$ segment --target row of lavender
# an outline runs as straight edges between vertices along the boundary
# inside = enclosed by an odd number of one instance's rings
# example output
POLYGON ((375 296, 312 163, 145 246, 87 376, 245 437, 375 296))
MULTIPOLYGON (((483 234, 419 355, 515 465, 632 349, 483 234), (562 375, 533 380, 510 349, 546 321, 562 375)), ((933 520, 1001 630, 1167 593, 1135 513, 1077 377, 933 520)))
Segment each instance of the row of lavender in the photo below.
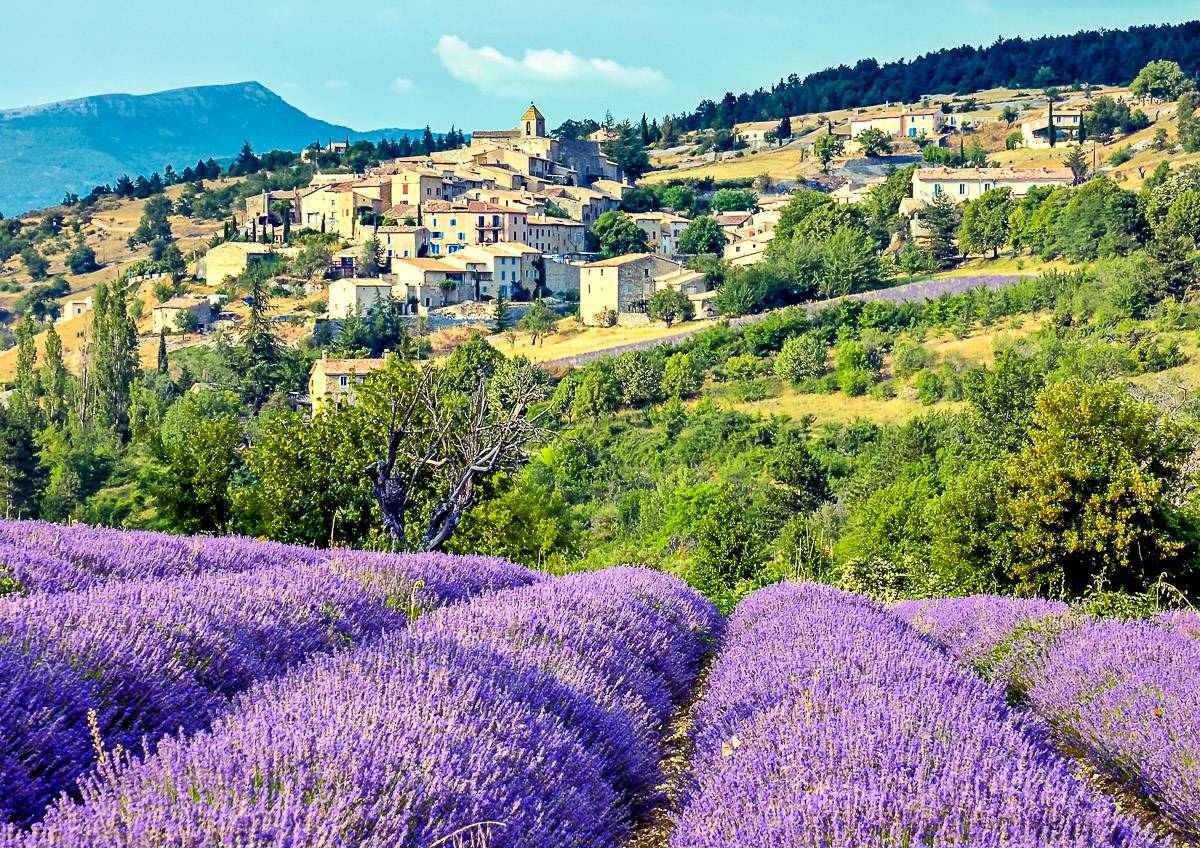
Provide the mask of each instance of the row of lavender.
POLYGON ((208 730, 189 737, 168 737, 150 759, 107 762, 86 785, 82 804, 58 803, 32 831, 0 833, 1 848, 68 846, 360 845, 422 847, 468 845, 580 848, 617 845, 628 836, 640 804, 653 802, 661 735, 671 713, 693 687, 702 656, 722 625, 714 607, 674 578, 641 570, 617 569, 568 577, 491 595, 426 616, 413 627, 389 634, 359 652, 317 659, 290 673, 254 687, 208 730))
MULTIPOLYGON (((486 592, 532 583, 542 577, 505 561, 475 557, 383 555, 348 551, 301 559, 284 547, 230 539, 227 550, 198 560, 205 567, 224 560, 231 568, 158 580, 116 581, 75 592, 42 592, 0 599, 0 820, 28 826, 62 793, 77 794, 77 783, 106 751, 142 752, 168 734, 201 730, 230 705, 230 699, 259 681, 282 673, 316 654, 346 650, 388 631, 404 627, 420 612, 469 599, 486 592), (235 571, 243 553, 252 570, 235 571)), ((153 568, 128 569, 139 548, 145 564, 176 543, 171 537, 63 527, 56 553, 72 545, 89 550, 87 564, 71 574, 155 574, 153 568)), ((221 539, 206 541, 209 552, 220 552, 221 539)), ((42 544, 50 544, 41 527, 34 527, 42 544)), ((185 539, 177 545, 184 550, 195 543, 185 539)), ((173 567, 165 555, 162 569, 173 567)), ((41 575, 53 583, 52 570, 41 575)))
POLYGON ((1075 615, 1063 604, 992 597, 905 603, 897 608, 897 613, 1020 696, 1067 746, 1086 755, 1097 768, 1140 794, 1167 817, 1187 840, 1200 841, 1200 637, 1200 616, 1190 611, 1165 613, 1148 622, 1099 619, 1075 615))
POLYGON ((241 572, 288 563, 320 563, 330 558, 327 551, 236 537, 184 537, 144 531, 119 531, 82 525, 69 526, 37 521, 0 521, 0 579, 6 579, 15 591, 27 594, 37 592, 67 592, 92 588, 112 582, 191 576, 212 572, 241 572))
POLYGON ((1025 712, 1008 706, 1000 689, 990 686, 893 614, 867 600, 823 587, 785 584, 763 590, 744 600, 729 623, 726 644, 708 680, 709 689, 695 711, 694 785, 678 818, 672 848, 916 845, 1028 848, 1167 845, 1078 779, 1025 712))

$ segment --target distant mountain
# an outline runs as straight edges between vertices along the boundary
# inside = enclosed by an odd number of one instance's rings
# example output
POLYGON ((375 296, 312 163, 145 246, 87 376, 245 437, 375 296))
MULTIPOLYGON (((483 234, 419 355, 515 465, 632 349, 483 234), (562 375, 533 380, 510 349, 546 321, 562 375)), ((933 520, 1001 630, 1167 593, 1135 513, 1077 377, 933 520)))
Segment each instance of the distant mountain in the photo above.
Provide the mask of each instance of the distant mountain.
POLYGON ((421 135, 422 129, 383 129, 364 132, 312 118, 256 81, 235 84, 189 87, 145 95, 112 94, 0 111, 0 213, 10 215, 59 203, 67 191, 84 194, 97 184, 111 183, 124 172, 132 176, 163 170, 169 163, 179 170, 201 158, 228 159, 236 154, 245 139, 259 152, 276 148, 297 150, 317 140, 354 140, 421 135))

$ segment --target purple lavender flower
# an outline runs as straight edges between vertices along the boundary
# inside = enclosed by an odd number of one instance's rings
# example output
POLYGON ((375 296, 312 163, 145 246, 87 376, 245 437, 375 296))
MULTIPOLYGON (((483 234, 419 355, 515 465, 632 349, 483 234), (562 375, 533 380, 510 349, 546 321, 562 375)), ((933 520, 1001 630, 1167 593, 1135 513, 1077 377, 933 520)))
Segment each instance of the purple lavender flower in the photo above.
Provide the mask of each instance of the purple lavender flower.
POLYGON ((638 795, 653 783, 657 749, 641 743, 664 732, 664 713, 691 688, 710 635, 721 628, 716 609, 674 578, 651 572, 623 569, 573 576, 482 597, 464 608, 434 613, 409 630, 392 632, 354 654, 327 655, 252 688, 207 732, 165 739, 151 758, 106 766, 86 784, 83 804, 59 803, 27 835, 11 838, 5 848, 55 846, 380 846, 487 845, 491 848, 597 848, 617 845, 627 836, 638 795))
POLYGON ((671 844, 675 848, 770 848, 908 845, 1026 848, 1164 845, 1073 776, 1066 762, 1022 714, 1007 705, 1000 691, 972 674, 890 612, 863 599, 820 587, 783 584, 754 593, 741 604, 729 624, 727 641, 708 680, 708 691, 694 712, 696 752, 693 764, 694 781, 671 844))
POLYGON ((93 766, 101 748, 139 753, 169 733, 200 730, 229 705, 229 699, 260 680, 282 673, 315 654, 352 648, 381 633, 406 626, 414 614, 498 588, 532 583, 542 576, 504 561, 436 555, 398 556, 340 552, 331 560, 259 568, 242 573, 219 572, 147 582, 114 583, 82 592, 40 593, 0 601, 0 814, 22 825, 36 820, 54 797, 75 790, 77 780, 93 766))

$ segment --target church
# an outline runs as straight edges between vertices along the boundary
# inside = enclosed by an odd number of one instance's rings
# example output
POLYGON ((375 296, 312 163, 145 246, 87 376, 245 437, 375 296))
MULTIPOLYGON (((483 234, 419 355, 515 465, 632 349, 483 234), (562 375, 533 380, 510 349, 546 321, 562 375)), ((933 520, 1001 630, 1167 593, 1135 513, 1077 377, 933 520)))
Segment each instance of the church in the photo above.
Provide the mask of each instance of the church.
POLYGON ((540 161, 530 162, 528 173, 540 171, 548 181, 574 186, 586 186, 598 180, 622 181, 622 176, 617 166, 603 154, 600 143, 591 140, 559 139, 551 137, 547 134, 545 117, 533 102, 520 118, 516 127, 506 130, 480 130, 471 134, 470 149, 473 153, 488 151, 509 151, 525 155, 540 161))

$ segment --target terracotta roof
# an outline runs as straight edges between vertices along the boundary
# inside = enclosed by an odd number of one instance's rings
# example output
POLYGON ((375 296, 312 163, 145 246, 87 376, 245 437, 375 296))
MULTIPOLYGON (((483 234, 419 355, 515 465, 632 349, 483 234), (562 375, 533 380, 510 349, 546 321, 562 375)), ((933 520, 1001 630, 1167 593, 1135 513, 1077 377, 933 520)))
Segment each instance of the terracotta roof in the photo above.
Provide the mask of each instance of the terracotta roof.
POLYGON ((583 227, 582 223, 574 220, 552 217, 538 216, 530 215, 527 219, 527 224, 535 226, 549 226, 553 225, 558 226, 583 227))
POLYGON ((386 365, 386 360, 382 358, 361 358, 333 359, 323 358, 314 362, 313 370, 320 366, 326 374, 352 373, 360 374, 380 369, 386 365))
POLYGON ((588 268, 619 267, 619 266, 643 259, 651 257, 653 254, 645 253, 636 253, 634 254, 627 254, 585 264, 581 267, 588 268))
POLYGON ((460 270, 437 259, 427 258, 397 258, 393 257, 393 264, 399 263, 409 265, 424 271, 437 271, 454 273, 460 270))
POLYGON ((185 294, 173 297, 159 304, 155 309, 161 309, 165 308, 174 309, 188 309, 203 303, 208 303, 208 298, 202 295, 185 294))

